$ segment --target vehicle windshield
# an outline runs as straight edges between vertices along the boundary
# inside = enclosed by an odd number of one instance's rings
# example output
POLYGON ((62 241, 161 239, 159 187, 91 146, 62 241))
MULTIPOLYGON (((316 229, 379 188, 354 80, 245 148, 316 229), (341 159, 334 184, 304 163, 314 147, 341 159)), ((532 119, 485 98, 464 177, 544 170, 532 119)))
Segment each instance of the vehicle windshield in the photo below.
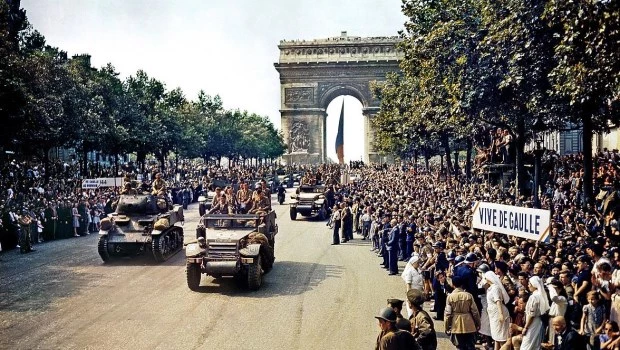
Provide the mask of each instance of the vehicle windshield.
POLYGON ((244 220, 231 218, 231 219, 225 218, 227 219, 206 219, 204 224, 206 228, 213 229, 252 229, 256 228, 256 220, 252 219, 244 220))
POLYGON ((301 186, 300 188, 300 192, 303 193, 318 193, 320 194, 324 192, 324 188, 322 187, 305 186, 301 186))
POLYGON ((121 195, 117 204, 116 211, 118 214, 129 215, 149 215, 158 214, 158 210, 155 197, 148 195, 121 195))

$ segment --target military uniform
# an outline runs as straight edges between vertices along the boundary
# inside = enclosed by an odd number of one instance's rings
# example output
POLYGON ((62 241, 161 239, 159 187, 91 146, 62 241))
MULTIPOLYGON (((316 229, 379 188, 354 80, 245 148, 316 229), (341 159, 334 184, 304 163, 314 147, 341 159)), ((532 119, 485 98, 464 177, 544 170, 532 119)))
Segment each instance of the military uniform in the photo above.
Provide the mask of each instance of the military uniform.
POLYGON ((155 195, 156 195, 161 191, 165 191, 166 189, 166 183, 163 179, 159 178, 157 178, 153 181, 152 185, 152 189, 153 189, 152 193, 155 195))
POLYGON ((390 329, 389 331, 381 332, 377 340, 375 350, 391 350, 414 349, 418 349, 419 347, 411 333, 403 330, 390 329))
POLYGON ((479 311, 472 295, 459 287, 454 290, 447 298, 447 303, 445 313, 445 322, 446 332, 451 332, 451 341, 458 349, 467 350, 475 350, 475 335, 481 324, 479 311))
POLYGON ((434 328, 434 324, 431 317, 425 310, 419 310, 413 314, 410 319, 411 325, 411 331, 418 344, 425 350, 429 349, 432 350, 437 348, 437 337, 436 332, 434 328))

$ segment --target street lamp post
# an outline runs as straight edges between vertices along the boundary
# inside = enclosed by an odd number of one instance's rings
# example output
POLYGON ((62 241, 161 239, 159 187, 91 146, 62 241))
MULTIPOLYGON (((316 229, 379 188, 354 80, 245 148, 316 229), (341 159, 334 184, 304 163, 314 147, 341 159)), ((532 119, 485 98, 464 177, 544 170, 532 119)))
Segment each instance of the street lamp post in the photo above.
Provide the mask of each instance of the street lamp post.
POLYGON ((541 159, 544 152, 542 148, 542 144, 544 140, 544 133, 546 126, 540 117, 537 117, 533 125, 532 124, 533 137, 535 144, 535 149, 533 150, 535 158, 534 173, 533 204, 535 208, 540 208, 541 206, 539 195, 539 190, 541 178, 541 159))

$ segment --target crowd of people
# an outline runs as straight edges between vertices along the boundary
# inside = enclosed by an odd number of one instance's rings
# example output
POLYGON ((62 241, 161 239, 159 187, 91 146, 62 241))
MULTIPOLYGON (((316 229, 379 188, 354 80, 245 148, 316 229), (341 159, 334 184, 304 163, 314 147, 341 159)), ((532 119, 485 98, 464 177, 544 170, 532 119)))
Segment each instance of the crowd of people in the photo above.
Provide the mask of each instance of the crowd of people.
MULTIPOLYGON (((52 161, 46 168, 42 162, 13 161, 0 165, 0 251, 18 248, 24 253, 34 251, 39 243, 59 239, 85 236, 99 230, 100 220, 113 211, 113 206, 119 195, 127 191, 133 192, 140 188, 149 190, 158 179, 167 185, 165 193, 169 203, 182 204, 186 208, 189 203, 196 202, 202 190, 215 189, 214 179, 224 178, 236 191, 242 182, 254 189, 256 181, 274 176, 277 168, 270 165, 225 167, 186 160, 167 163, 165 169, 154 162, 145 167, 144 171, 130 164, 125 164, 117 169, 113 166, 88 166, 86 176, 80 176, 79 165, 74 162, 52 161), (82 180, 86 178, 115 177, 123 179, 117 186, 101 187, 89 189, 82 186, 82 180), (120 183, 130 183, 132 187, 127 188, 120 183)), ((304 167, 298 167, 287 171, 302 171, 304 167)))
POLYGON ((476 200, 513 206, 533 207, 533 197, 515 196, 515 189, 456 176, 440 182, 439 173, 405 166, 356 166, 357 181, 349 184, 333 186, 333 221, 334 244, 343 244, 354 238, 354 231, 372 243, 372 249, 389 275, 401 276, 405 285, 399 307, 393 302, 377 316, 381 330, 377 343, 377 349, 404 349, 410 334, 424 350, 436 348, 435 322, 442 322, 453 344, 459 349, 474 349, 476 343, 488 349, 620 349, 620 252, 618 248, 620 240, 618 214, 620 210, 620 154, 616 151, 604 151, 595 156, 594 183, 596 198, 594 206, 584 206, 582 187, 582 155, 560 157, 552 153, 545 154, 541 207, 551 211, 551 233, 546 241, 540 242, 472 228, 472 205, 476 200), (434 316, 430 317, 420 306, 426 301, 433 305, 434 316), (399 316, 404 303, 408 318, 399 316), (399 261, 406 262, 404 270, 399 270, 399 261))

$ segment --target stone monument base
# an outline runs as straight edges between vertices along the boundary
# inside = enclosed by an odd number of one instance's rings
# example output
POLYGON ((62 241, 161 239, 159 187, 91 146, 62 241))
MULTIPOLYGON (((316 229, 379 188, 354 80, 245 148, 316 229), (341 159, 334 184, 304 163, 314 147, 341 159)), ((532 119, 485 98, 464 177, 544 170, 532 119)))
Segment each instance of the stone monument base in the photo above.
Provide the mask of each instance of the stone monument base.
POLYGON ((319 164, 323 161, 321 161, 319 153, 297 152, 292 153, 288 153, 283 155, 282 157, 284 161, 287 165, 291 165, 296 164, 294 165, 305 164, 319 164))

